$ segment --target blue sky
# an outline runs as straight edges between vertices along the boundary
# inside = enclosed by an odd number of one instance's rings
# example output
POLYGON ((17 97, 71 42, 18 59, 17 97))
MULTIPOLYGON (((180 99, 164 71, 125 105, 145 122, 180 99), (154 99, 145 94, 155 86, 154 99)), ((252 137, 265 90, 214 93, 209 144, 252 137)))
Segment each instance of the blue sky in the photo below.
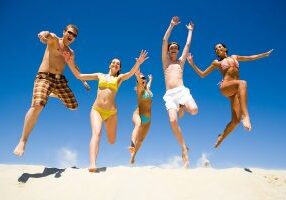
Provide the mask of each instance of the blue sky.
MULTIPOLYGON (((5 0, 0 3, 1 46, 0 51, 2 65, 0 112, 0 163, 19 164, 39 164, 47 166, 60 166, 65 161, 74 163, 81 167, 88 167, 88 151, 91 132, 89 117, 90 108, 96 96, 97 81, 88 82, 92 88, 90 92, 85 91, 82 85, 67 68, 65 74, 79 103, 79 108, 75 111, 69 111, 56 99, 50 99, 30 137, 24 156, 20 158, 15 157, 12 152, 20 136, 25 115, 30 105, 34 78, 42 58, 45 47, 37 38, 37 33, 46 29, 61 36, 63 28, 71 22, 79 27, 79 35, 72 47, 76 54, 76 61, 82 72, 88 73, 99 72, 107 73, 110 60, 115 57, 120 57, 123 65, 122 72, 129 71, 142 48, 148 50, 150 58, 144 63, 141 69, 145 74, 152 74, 154 78, 152 89, 154 95, 152 123, 150 131, 136 159, 138 165, 160 165, 172 162, 180 155, 180 148, 171 131, 163 100, 165 89, 161 60, 161 48, 162 38, 173 16, 178 15, 181 19, 181 24, 173 30, 170 40, 178 41, 182 47, 185 43, 187 32, 185 25, 191 20, 196 24, 190 50, 194 55, 196 63, 204 70, 215 57, 213 50, 215 43, 222 42, 227 44, 230 54, 247 55, 261 53, 273 48, 274 51, 270 57, 256 61, 240 63, 240 77, 248 82, 248 103, 253 129, 251 133, 244 131, 241 125, 228 137, 219 149, 212 149, 216 138, 230 120, 230 106, 228 100, 220 94, 216 83, 222 78, 217 70, 202 80, 186 63, 184 77, 184 84, 190 88, 193 96, 199 107, 199 114, 195 116, 186 115, 180 122, 186 141, 190 148, 191 167, 196 167, 197 162, 203 153, 207 155, 212 165, 217 168, 232 167, 256 167, 286 169, 285 146, 286 138, 284 126, 286 122, 285 89, 285 49, 286 39, 285 3, 281 0, 248 0, 234 1, 224 0, 218 1, 196 0, 160 1, 156 2, 149 0, 143 2, 129 1, 26 1, 5 0)), ((131 120, 133 111, 136 106, 136 98, 134 90, 135 79, 131 78, 122 85, 117 95, 118 116, 119 120, 116 145, 108 145, 104 129, 97 165, 102 166, 127 165, 129 158, 128 147, 133 126, 131 120)))

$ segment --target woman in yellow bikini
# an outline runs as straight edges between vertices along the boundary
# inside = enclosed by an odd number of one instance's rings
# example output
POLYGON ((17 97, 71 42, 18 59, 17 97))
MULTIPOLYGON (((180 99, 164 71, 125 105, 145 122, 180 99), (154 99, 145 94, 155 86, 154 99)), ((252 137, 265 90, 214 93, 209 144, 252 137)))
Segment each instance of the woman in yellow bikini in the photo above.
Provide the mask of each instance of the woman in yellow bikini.
POLYGON ((189 63, 198 75, 203 78, 213 71, 215 68, 219 69, 224 79, 219 83, 219 87, 222 94, 230 100, 231 106, 232 116, 231 120, 227 125, 224 130, 222 134, 219 134, 216 142, 214 146, 216 148, 220 145, 225 138, 230 134, 241 121, 244 127, 249 131, 251 130, 251 124, 249 115, 247 107, 247 86, 246 81, 240 80, 239 75, 239 65, 238 61, 250 61, 255 60, 269 56, 273 50, 263 53, 255 55, 247 56, 242 56, 236 55, 228 56, 228 50, 225 44, 220 43, 215 46, 215 52, 219 59, 214 60, 211 64, 205 71, 201 71, 194 62, 192 55, 189 55, 187 59, 189 63))
POLYGON ((131 143, 129 147, 130 155, 130 164, 134 164, 135 162, 135 157, 145 138, 149 130, 151 122, 151 115, 152 97, 153 95, 150 89, 152 80, 152 75, 147 76, 149 79, 148 84, 146 78, 143 74, 139 71, 135 73, 137 81, 136 91, 137 95, 137 99, 138 105, 133 114, 133 116, 132 120, 134 124, 134 127, 131 138, 131 143))
POLYGON ((146 50, 142 50, 134 65, 130 71, 124 74, 120 74, 121 67, 121 63, 119 59, 115 58, 112 60, 109 66, 109 73, 107 74, 100 73, 86 74, 81 74, 77 73, 77 78, 84 80, 99 80, 97 93, 97 97, 92 107, 90 115, 91 120, 92 136, 90 142, 90 159, 89 172, 96 172, 96 161, 99 150, 99 146, 101 135, 101 130, 103 122, 104 122, 106 129, 108 142, 111 144, 114 144, 116 139, 117 119, 117 110, 115 100, 116 94, 120 85, 124 81, 128 79, 138 71, 140 65, 147 59, 148 59, 146 50))

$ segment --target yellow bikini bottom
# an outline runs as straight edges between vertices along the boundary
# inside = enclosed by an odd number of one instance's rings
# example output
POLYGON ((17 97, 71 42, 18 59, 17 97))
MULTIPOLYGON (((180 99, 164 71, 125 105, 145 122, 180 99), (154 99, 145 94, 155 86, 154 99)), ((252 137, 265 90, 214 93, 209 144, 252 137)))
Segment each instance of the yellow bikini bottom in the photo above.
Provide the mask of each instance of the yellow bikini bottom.
POLYGON ((105 120, 112 116, 113 115, 117 114, 117 110, 109 110, 105 109, 95 106, 92 107, 92 108, 99 113, 103 120, 105 120))

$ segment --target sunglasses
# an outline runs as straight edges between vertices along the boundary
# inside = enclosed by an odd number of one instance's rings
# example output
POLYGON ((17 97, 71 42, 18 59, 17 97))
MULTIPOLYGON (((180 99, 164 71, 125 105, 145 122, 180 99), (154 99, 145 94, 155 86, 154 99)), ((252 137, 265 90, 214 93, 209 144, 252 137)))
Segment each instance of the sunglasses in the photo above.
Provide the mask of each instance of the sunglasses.
POLYGON ((71 31, 66 31, 75 38, 77 37, 77 33, 76 35, 75 33, 71 31))
POLYGON ((142 76, 144 77, 139 77, 143 80, 146 80, 146 77, 142 76))

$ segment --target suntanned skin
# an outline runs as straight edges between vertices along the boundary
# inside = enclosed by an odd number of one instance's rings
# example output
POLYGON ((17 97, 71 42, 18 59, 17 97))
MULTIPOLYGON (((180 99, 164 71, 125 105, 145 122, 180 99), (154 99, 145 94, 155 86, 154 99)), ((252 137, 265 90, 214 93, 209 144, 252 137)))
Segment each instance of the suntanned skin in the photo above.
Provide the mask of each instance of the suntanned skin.
MULTIPOLYGON (((191 22, 186 27, 188 30, 188 34, 186 43, 182 53, 181 57, 178 58, 179 49, 177 44, 172 44, 168 49, 168 40, 170 36, 172 29, 180 23, 179 17, 173 17, 167 30, 163 38, 162 49, 162 59, 165 81, 166 90, 172 89, 183 85, 183 78, 184 64, 188 55, 189 48, 191 43, 192 33, 194 26, 191 22)), ((180 112, 175 109, 168 109, 169 120, 171 125, 172 130, 182 149, 182 158, 184 163, 184 167, 189 167, 188 149, 183 137, 182 131, 178 124, 177 113, 181 116, 180 112)), ((190 105, 186 104, 183 109, 192 114, 196 114, 198 109, 192 109, 190 105)))
MULTIPOLYGON (((116 140, 117 128, 117 113, 111 116, 105 120, 103 120, 99 112, 93 108, 91 109, 90 118, 91 122, 92 134, 90 141, 90 152, 89 150, 90 159, 89 172, 96 172, 96 162, 99 151, 100 140, 102 133, 101 129, 103 124, 105 125, 107 136, 108 141, 110 144, 114 144, 116 140)), ((109 66, 109 74, 98 73, 86 74, 82 74, 75 70, 76 77, 82 80, 98 80, 102 78, 109 82, 116 79, 119 86, 123 81, 127 80, 132 76, 133 76, 143 62, 148 59, 147 52, 142 50, 134 65, 129 72, 117 75, 121 68, 121 63, 119 59, 114 58, 111 62, 109 66)), ((117 92, 112 90, 109 88, 101 88, 99 87, 97 91, 97 95, 96 99, 94 103, 95 106, 106 110, 115 110, 117 109, 116 105, 115 98, 117 92)))
POLYGON ((148 75, 149 80, 148 83, 144 75, 138 71, 134 74, 136 75, 137 83, 136 89, 138 106, 134 112, 133 115, 132 119, 134 126, 131 137, 131 142, 135 145, 133 146, 129 146, 130 156, 130 164, 134 164, 135 162, 135 157, 143 142, 145 138, 146 137, 150 127, 151 121, 147 123, 142 123, 140 116, 141 115, 143 115, 150 118, 151 120, 151 114, 152 100, 151 98, 143 99, 142 96, 145 91, 149 93, 150 94, 152 94, 151 89, 150 91, 151 87, 152 79, 153 81, 152 75, 148 75))
MULTIPOLYGON (((38 37, 41 42, 47 45, 47 47, 45 50, 43 58, 39 68, 38 72, 47 72, 55 74, 63 74, 66 63, 72 71, 78 71, 77 65, 71 65, 66 61, 71 60, 74 62, 74 54, 73 50, 68 46, 73 43, 78 32, 71 26, 67 26, 67 30, 63 31, 63 37, 61 38, 57 37, 54 33, 51 33, 47 31, 43 31, 38 34, 38 37)), ((25 150, 26 143, 31 132, 36 123, 39 115, 44 107, 40 105, 30 107, 25 117, 23 130, 21 136, 20 140, 18 144, 14 150, 14 154, 18 156, 22 156, 25 150)))
POLYGON ((203 71, 194 63, 193 56, 190 54, 187 59, 191 66, 199 76, 203 78, 209 74, 215 69, 219 69, 223 77, 223 80, 220 85, 220 90, 222 94, 230 100, 231 105, 232 117, 230 122, 226 126, 223 132, 224 133, 220 133, 214 146, 215 148, 219 147, 222 142, 236 127, 241 121, 244 127, 249 131, 251 130, 251 124, 247 106, 247 86, 246 81, 239 79, 239 68, 232 64, 233 61, 250 61, 255 60, 269 56, 273 50, 273 49, 264 53, 248 56, 241 56, 237 55, 227 56, 227 48, 220 44, 215 45, 215 52, 221 59, 220 61, 216 59, 212 62, 210 66, 203 71), (228 68, 222 70, 221 64, 223 59, 232 65, 228 68))

